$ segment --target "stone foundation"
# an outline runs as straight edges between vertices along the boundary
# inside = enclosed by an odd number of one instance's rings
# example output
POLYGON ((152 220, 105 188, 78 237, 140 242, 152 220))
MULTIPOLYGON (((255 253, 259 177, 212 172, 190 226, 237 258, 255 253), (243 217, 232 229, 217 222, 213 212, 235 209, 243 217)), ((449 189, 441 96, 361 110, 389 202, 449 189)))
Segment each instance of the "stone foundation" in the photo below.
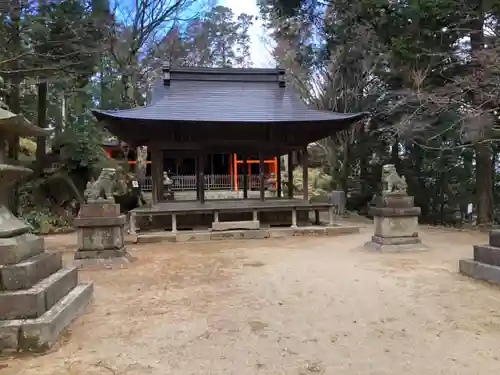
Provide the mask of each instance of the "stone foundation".
MULTIPOLYGON (((195 230, 212 228, 212 224, 214 221, 214 214, 189 214, 177 215, 177 230, 195 230)), ((262 226, 290 226, 292 223, 292 215, 291 211, 278 211, 274 212, 260 212, 258 220, 262 226)), ((171 230, 172 226, 171 215, 154 216, 150 219, 143 217, 137 217, 138 222, 137 225, 142 231, 163 230, 171 230)), ((252 212, 241 212, 237 213, 221 213, 219 216, 219 222, 236 222, 253 221, 253 216, 252 212)), ((297 219, 298 225, 310 225, 309 212, 305 211, 297 211, 297 219)))
POLYGON ((108 265, 129 263, 135 259, 129 255, 124 246, 124 229, 126 221, 126 216, 120 214, 120 209, 119 205, 109 201, 94 201, 83 205, 78 216, 74 221, 74 225, 77 229, 78 249, 74 256, 75 264, 81 267, 89 265, 108 265))
POLYGON ((44 239, 28 233, 29 228, 14 217, 8 220, 17 220, 16 234, 3 232, 4 237, 0 239, 0 352, 7 352, 32 351, 36 352, 45 351, 55 344, 60 334, 71 322, 75 318, 82 313, 91 299, 93 290, 92 283, 79 283, 76 267, 63 267, 61 253, 44 253, 44 239))
POLYGON ((359 227, 348 225, 335 225, 331 226, 309 226, 293 228, 289 226, 281 228, 262 228, 255 230, 231 230, 215 232, 211 231, 180 231, 173 233, 169 231, 143 233, 135 238, 136 242, 141 243, 158 243, 163 241, 176 242, 209 241, 245 239, 243 240, 256 239, 279 238, 298 236, 334 236, 359 233, 359 227))
POLYGON ((376 206, 370 209, 370 213, 374 218, 374 235, 371 240, 365 244, 365 248, 381 251, 393 252, 427 250, 426 246, 423 245, 418 235, 418 217, 420 214, 420 207, 414 207, 414 198, 401 193, 386 193, 376 199, 376 206))
POLYGON ((481 245, 475 245, 473 248, 473 259, 463 259, 459 261, 459 272, 467 276, 500 285, 500 230, 491 230, 489 237, 489 244, 481 245))

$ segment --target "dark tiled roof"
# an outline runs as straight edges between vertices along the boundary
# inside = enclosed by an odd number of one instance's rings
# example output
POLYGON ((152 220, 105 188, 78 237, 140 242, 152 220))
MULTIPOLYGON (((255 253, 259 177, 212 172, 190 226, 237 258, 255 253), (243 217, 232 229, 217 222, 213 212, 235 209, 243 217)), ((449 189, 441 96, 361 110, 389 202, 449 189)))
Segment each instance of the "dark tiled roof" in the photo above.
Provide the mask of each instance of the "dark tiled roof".
POLYGON ((166 86, 161 83, 153 88, 151 105, 125 110, 112 111, 92 110, 98 120, 113 119, 120 119, 166 121, 256 123, 291 122, 319 122, 342 121, 352 122, 362 118, 366 114, 344 114, 317 110, 308 108, 291 87, 280 87, 278 79, 281 70, 275 69, 227 69, 205 68, 182 68, 171 70, 170 86, 166 86))

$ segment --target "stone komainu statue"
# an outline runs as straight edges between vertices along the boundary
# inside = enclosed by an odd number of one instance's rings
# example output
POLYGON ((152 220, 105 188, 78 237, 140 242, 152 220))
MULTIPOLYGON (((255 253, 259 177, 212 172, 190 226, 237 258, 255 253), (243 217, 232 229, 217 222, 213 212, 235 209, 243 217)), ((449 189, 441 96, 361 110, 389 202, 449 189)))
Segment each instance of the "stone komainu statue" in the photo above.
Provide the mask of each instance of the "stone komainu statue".
POLYGON ((383 166, 382 172, 383 192, 386 193, 402 193, 406 194, 407 190, 407 185, 406 180, 404 176, 399 176, 396 170, 395 165, 389 164, 383 166))
POLYGON ((116 170, 113 168, 103 168, 97 180, 95 181, 89 181, 84 192, 85 201, 100 200, 98 199, 114 200, 113 193, 114 188, 115 184, 115 178, 116 170))

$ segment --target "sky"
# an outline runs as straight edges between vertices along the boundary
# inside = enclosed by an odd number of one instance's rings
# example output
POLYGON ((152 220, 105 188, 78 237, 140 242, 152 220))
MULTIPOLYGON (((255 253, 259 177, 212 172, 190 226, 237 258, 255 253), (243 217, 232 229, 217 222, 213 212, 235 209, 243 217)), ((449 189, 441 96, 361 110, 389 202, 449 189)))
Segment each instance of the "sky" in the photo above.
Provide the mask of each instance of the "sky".
MULTIPOLYGON (((261 21, 257 19, 249 31, 251 39, 251 57, 254 67, 259 68, 275 68, 275 64, 269 51, 269 47, 263 39, 267 39, 267 33, 261 21)), ((256 0, 219 0, 220 4, 232 9, 232 10, 236 16, 242 13, 246 13, 258 17, 259 15, 259 11, 256 0)))

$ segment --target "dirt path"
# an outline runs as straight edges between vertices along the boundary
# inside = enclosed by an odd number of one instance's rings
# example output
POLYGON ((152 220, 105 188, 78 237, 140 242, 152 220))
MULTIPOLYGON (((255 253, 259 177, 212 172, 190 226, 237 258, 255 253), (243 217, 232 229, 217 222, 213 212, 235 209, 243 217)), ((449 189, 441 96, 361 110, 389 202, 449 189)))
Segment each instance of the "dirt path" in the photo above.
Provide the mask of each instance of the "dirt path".
MULTIPOLYGON (((486 234, 436 230, 424 230, 423 238, 432 248, 432 252, 413 254, 374 254, 358 249, 371 236, 369 228, 360 234, 334 238, 303 238, 186 244, 142 245, 131 250, 140 260, 125 269, 81 272, 82 278, 94 280, 96 286, 94 303, 86 315, 78 320, 53 352, 43 356, 0 359, 0 375, 130 374, 139 375, 236 374, 299 374, 319 373, 336 375, 399 374, 413 375, 432 374, 497 374, 500 367, 500 290, 487 284, 470 280, 457 274, 458 259, 472 255, 471 244, 486 242, 486 234)), ((64 249, 71 237, 47 241, 51 249, 64 249)))

